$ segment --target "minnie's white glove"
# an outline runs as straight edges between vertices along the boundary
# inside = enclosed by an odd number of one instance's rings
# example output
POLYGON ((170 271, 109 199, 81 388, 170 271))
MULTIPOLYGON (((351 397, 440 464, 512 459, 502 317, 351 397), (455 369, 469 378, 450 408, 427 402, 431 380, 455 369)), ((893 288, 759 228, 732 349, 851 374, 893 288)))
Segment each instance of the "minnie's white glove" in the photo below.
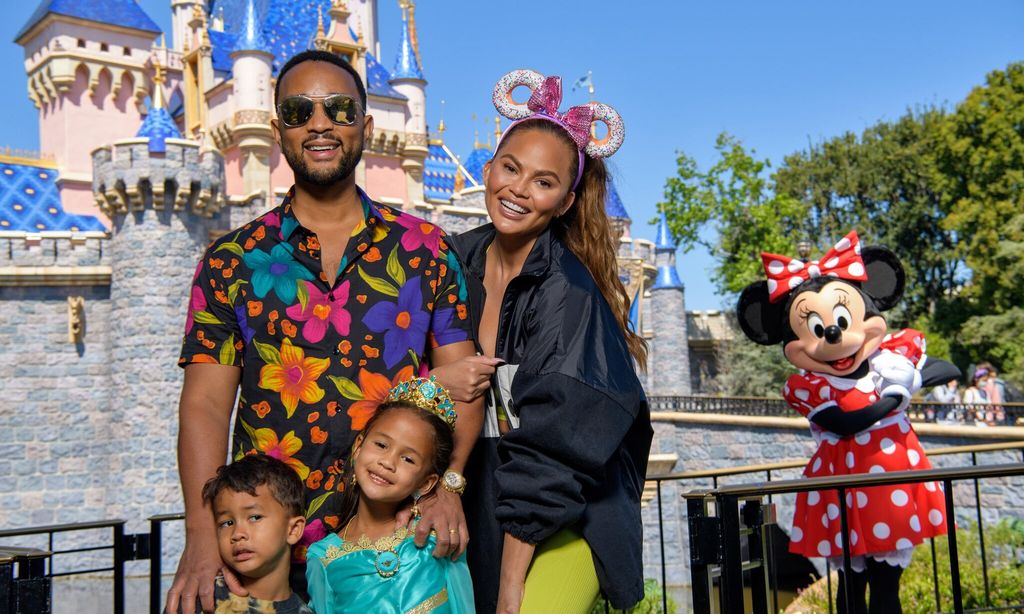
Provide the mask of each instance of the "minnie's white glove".
POLYGON ((898 396, 902 399, 898 410, 904 410, 909 405, 911 397, 921 388, 922 381, 920 372, 911 360, 900 354, 888 351, 882 351, 870 360, 871 369, 881 377, 877 385, 880 396, 898 396))

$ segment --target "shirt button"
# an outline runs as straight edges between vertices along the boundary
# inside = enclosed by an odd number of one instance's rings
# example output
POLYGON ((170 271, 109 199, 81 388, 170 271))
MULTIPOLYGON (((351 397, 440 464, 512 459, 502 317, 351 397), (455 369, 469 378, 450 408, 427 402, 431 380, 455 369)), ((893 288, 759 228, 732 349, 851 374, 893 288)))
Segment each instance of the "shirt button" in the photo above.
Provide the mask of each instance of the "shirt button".
POLYGON ((340 349, 337 347, 335 347, 333 351, 333 354, 337 356, 338 355, 340 354, 340 349))

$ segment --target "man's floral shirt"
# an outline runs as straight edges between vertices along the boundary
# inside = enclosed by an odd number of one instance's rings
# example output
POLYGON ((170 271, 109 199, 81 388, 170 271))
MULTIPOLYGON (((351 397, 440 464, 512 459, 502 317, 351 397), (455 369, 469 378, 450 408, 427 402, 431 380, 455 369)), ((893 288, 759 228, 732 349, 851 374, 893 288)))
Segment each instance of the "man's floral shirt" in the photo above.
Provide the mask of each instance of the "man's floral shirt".
POLYGON ((427 354, 431 348, 470 340, 465 282, 457 259, 440 228, 407 214, 373 202, 360 191, 365 216, 352 234, 333 284, 322 270, 318 237, 298 223, 290 205, 291 192, 282 204, 242 228, 229 233, 211 245, 196 269, 179 365, 213 363, 241 367, 241 388, 231 451, 235 458, 261 452, 278 458, 294 468, 306 485, 308 521, 304 545, 322 537, 338 523, 326 502, 344 489, 342 472, 355 437, 395 383, 427 371, 427 354))

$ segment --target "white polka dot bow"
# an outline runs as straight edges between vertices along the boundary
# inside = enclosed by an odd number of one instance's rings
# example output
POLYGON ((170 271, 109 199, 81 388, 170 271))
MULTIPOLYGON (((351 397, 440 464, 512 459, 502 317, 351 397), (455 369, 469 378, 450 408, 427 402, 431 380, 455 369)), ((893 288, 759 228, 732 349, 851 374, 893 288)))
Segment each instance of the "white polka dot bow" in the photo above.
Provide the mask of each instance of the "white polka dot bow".
POLYGON ((791 291, 805 281, 821 276, 828 276, 851 281, 863 281, 867 279, 865 268, 861 256, 861 246, 855 229, 839 241, 819 260, 804 262, 798 259, 780 255, 762 252, 763 265, 766 272, 770 303, 775 303, 782 299, 791 291))

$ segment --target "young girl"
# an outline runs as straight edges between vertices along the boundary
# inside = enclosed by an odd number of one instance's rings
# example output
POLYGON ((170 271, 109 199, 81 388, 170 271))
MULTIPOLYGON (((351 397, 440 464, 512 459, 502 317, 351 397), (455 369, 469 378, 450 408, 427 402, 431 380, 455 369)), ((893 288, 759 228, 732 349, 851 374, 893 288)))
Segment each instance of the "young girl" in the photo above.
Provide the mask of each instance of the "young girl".
POLYGON ((396 514, 412 502, 415 517, 418 499, 431 493, 450 461, 456 415, 449 394, 433 379, 413 378, 395 387, 357 438, 351 457, 339 523, 342 529, 313 544, 308 550, 306 570, 311 607, 318 614, 353 612, 429 612, 457 614, 475 611, 471 581, 464 557, 454 561, 448 558, 435 559, 431 554, 436 544, 434 534, 425 548, 415 547, 412 528, 396 527, 396 514))

